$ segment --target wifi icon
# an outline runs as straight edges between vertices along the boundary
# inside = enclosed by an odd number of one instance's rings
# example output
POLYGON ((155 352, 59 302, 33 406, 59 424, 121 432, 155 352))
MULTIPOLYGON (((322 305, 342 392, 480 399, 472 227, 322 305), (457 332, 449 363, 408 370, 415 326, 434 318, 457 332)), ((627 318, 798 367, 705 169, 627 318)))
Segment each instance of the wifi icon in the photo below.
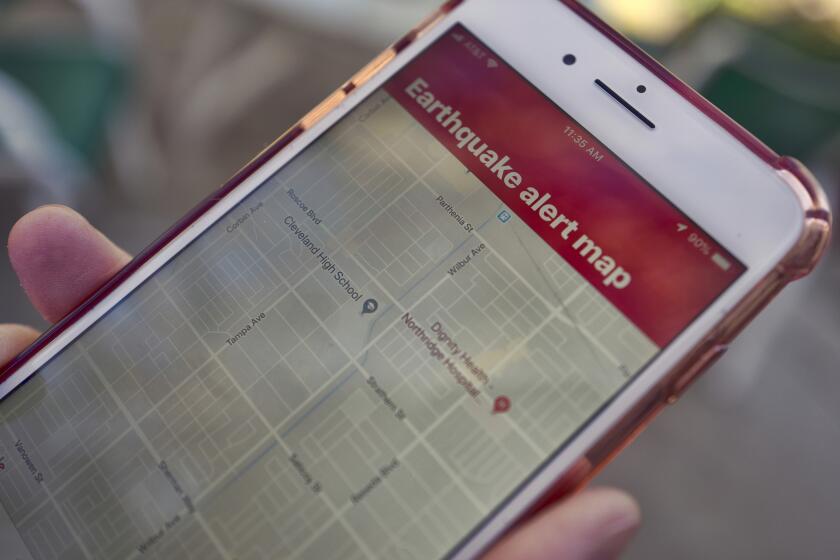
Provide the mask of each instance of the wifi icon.
POLYGON ((495 59, 489 58, 488 58, 486 62, 488 68, 493 69, 498 68, 499 64, 495 59))

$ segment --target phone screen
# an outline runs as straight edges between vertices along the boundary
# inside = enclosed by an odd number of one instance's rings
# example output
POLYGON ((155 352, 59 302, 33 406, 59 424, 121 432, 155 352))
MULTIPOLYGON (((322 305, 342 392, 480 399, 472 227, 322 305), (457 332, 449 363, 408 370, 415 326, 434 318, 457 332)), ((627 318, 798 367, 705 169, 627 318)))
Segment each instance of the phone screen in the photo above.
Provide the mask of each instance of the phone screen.
POLYGON ((452 28, 142 284, 0 404, 0 535, 23 559, 86 559, 429 558, 446 556, 539 470, 667 345, 746 270, 742 264, 462 25, 452 28))

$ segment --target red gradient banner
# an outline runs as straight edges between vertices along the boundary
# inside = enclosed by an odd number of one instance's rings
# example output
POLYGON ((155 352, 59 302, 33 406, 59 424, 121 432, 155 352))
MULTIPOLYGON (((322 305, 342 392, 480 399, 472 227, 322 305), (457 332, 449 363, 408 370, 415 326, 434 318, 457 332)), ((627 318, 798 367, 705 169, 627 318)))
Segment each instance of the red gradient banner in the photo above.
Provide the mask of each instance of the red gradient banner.
MULTIPOLYGON (((462 26, 457 26, 425 51, 386 84, 385 89, 522 220, 656 344, 663 348, 744 272, 745 268, 648 184, 462 26), (705 251, 689 242, 688 234, 694 231, 708 244, 705 251), (716 252, 732 264, 727 270, 711 259, 716 252), (676 231, 679 223, 690 226, 684 233, 676 231)), ((639 134, 650 133, 640 125, 639 134)))

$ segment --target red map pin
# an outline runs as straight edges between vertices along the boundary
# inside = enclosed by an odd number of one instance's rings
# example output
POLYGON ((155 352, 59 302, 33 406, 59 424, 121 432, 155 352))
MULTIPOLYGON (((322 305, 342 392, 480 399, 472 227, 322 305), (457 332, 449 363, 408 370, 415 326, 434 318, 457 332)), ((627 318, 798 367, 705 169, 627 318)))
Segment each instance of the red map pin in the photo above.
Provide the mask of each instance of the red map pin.
POLYGON ((505 396, 500 396, 495 399, 494 405, 493 414, 505 413, 509 411, 511 407, 511 401, 509 397, 505 396))

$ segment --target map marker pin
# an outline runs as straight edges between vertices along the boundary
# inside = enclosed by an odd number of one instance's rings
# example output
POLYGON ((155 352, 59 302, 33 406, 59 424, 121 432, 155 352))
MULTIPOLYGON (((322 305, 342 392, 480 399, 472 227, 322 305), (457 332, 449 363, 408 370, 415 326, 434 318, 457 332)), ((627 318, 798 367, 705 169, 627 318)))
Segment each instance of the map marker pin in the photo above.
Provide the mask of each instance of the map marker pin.
POLYGON ((510 410, 511 406, 511 401, 509 397, 505 396, 500 396, 495 399, 493 413, 494 414, 504 413, 510 410))
POLYGON ((378 304, 377 300, 373 299, 368 299, 363 303, 363 307, 362 314, 371 314, 376 312, 378 308, 378 304))

